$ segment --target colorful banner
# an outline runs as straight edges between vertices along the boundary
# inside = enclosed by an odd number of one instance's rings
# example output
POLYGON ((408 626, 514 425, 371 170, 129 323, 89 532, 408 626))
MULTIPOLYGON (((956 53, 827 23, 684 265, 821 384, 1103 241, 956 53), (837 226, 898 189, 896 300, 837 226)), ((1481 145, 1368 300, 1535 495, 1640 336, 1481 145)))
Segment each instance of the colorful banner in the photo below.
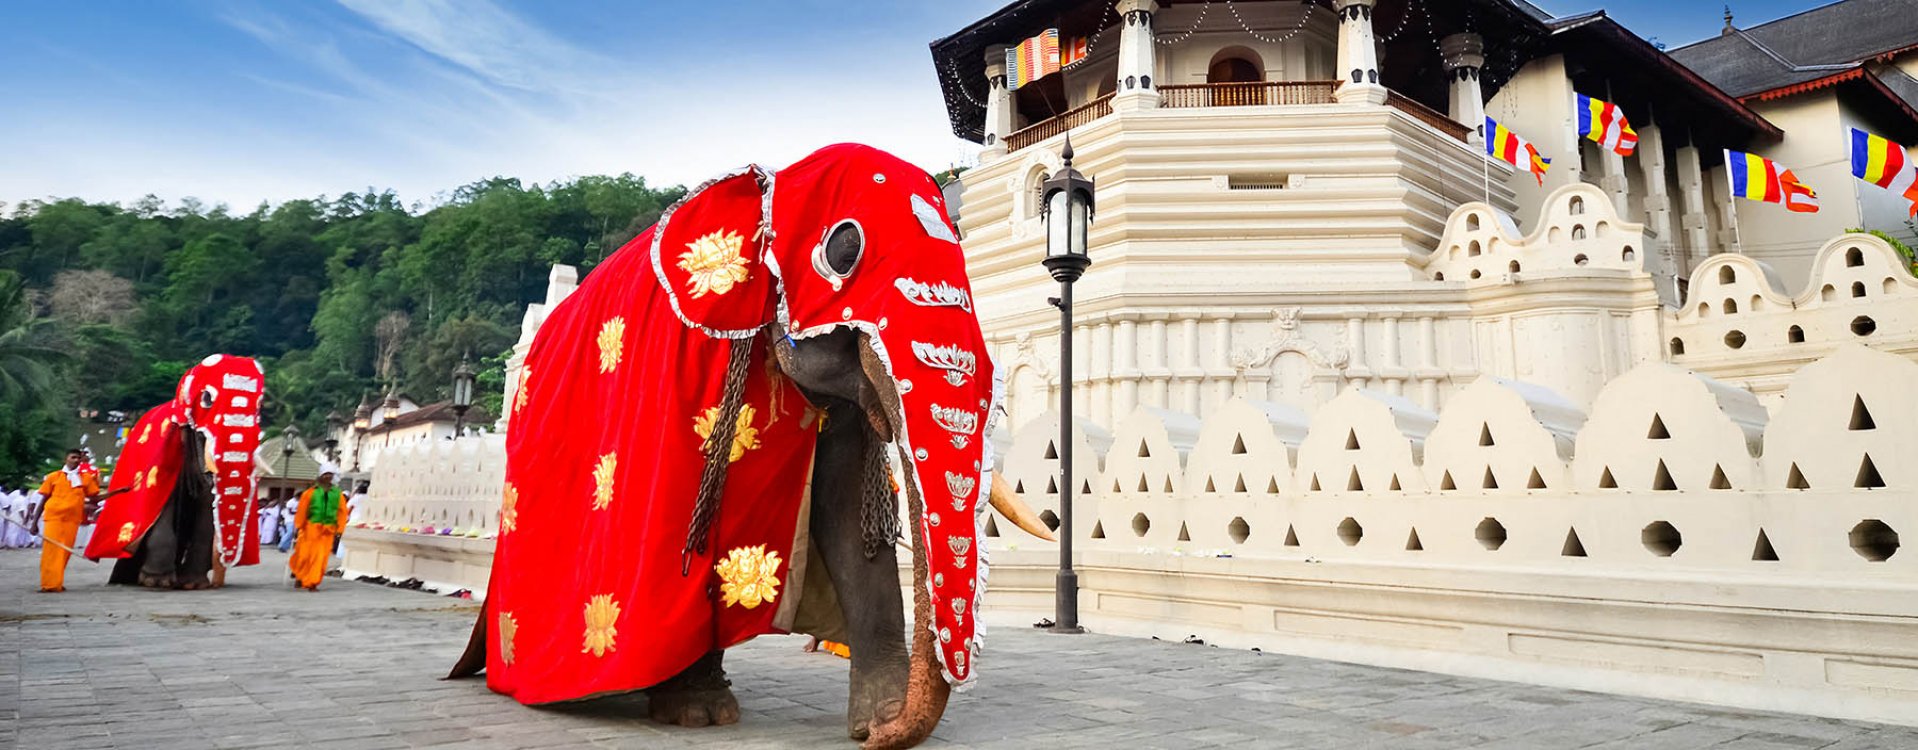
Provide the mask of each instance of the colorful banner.
POLYGON ((1631 156, 1634 152, 1639 138, 1617 105, 1575 93, 1574 116, 1578 119, 1578 134, 1622 156, 1631 156))
POLYGON ((1858 178, 1901 195, 1912 202, 1911 214, 1918 217, 1918 170, 1908 156, 1906 147, 1881 137, 1854 128, 1849 129, 1852 173, 1858 178))
POLYGON ((1528 169, 1542 187, 1544 173, 1550 168, 1551 160, 1540 155, 1535 146, 1490 117, 1485 117, 1485 146, 1487 154, 1520 168, 1528 169))
POLYGON ((1058 29, 1048 30, 1013 47, 1006 49, 1008 88, 1015 91, 1023 86, 1060 71, 1060 50, 1058 29))
POLYGON ((1816 192, 1798 180, 1791 170, 1781 168, 1777 163, 1754 154, 1725 150, 1728 179, 1732 195, 1754 201, 1781 204, 1793 212, 1816 213, 1819 209, 1816 192))

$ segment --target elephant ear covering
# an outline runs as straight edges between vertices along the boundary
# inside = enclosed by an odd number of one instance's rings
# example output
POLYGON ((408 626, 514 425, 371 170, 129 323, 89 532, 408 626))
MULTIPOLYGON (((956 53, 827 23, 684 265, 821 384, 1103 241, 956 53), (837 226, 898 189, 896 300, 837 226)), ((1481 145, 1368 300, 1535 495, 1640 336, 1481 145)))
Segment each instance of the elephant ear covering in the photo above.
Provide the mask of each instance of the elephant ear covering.
POLYGON ((770 175, 753 167, 702 185, 591 272, 581 287, 551 312, 530 347, 511 410, 506 479, 485 622, 488 687, 531 705, 648 688, 684 670, 704 653, 782 629, 801 584, 790 565, 818 428, 796 388, 767 365, 768 346, 754 334, 775 316, 776 280, 763 260, 770 175), (728 469, 701 551, 687 545, 709 450, 720 452, 728 469), (737 406, 730 442, 707 439, 723 428, 730 356, 737 351, 737 406))
POLYGON ((214 514, 216 551, 225 567, 258 564, 258 538, 254 518, 257 499, 254 457, 260 442, 259 408, 264 380, 260 365, 251 358, 217 354, 207 357, 181 377, 173 400, 147 411, 130 430, 109 484, 110 490, 128 490, 106 500, 85 553, 91 559, 128 557, 159 515, 172 492, 184 457, 182 429, 197 429, 207 435, 212 462, 207 468, 215 473, 215 496, 209 499, 214 514))

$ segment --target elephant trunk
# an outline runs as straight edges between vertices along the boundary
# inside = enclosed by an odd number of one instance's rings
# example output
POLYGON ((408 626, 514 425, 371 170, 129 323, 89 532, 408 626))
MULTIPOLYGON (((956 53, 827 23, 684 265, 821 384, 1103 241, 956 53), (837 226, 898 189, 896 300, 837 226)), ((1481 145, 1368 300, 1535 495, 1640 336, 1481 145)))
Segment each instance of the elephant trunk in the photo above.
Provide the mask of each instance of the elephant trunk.
MULTIPOLYGON (((927 583, 929 573, 926 538, 919 524, 910 524, 913 550, 913 633, 908 680, 904 708, 896 718, 873 726, 867 739, 861 747, 865 750, 891 750, 914 747, 929 737, 943 717, 951 691, 935 653, 938 647, 933 632, 934 614, 927 583)), ((912 519, 924 514, 924 501, 914 478, 908 476, 905 487, 912 519)))

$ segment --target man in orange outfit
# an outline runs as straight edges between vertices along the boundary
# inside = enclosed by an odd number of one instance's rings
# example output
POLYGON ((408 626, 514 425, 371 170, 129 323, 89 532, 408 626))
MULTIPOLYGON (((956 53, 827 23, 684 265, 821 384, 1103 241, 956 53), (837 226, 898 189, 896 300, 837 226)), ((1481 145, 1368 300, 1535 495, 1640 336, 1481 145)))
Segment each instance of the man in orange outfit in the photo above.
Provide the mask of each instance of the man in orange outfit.
POLYGON ((343 530, 347 517, 343 492, 333 484, 337 469, 330 464, 323 464, 315 486, 302 494, 295 519, 297 538, 289 562, 289 568, 302 589, 315 591, 323 579, 333 550, 334 541, 343 530))
POLYGON ((64 573, 81 524, 85 518, 87 502, 102 496, 96 473, 81 470, 81 463, 85 455, 81 449, 73 449, 66 454, 64 467, 45 476, 39 490, 44 500, 28 524, 29 529, 39 529, 46 542, 42 547, 40 571, 40 592, 55 593, 64 591, 64 573))

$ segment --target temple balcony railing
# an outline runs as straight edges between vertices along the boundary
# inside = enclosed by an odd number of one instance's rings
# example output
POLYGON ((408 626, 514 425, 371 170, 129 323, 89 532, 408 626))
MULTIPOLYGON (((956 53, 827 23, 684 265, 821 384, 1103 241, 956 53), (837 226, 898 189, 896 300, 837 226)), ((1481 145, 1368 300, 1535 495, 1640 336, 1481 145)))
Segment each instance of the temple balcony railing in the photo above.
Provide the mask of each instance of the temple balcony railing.
MULTIPOLYGON (((1335 105, 1339 81, 1268 81, 1264 82, 1187 84, 1167 85, 1159 87, 1160 109, 1181 109, 1239 107, 1289 107, 1335 105)), ((1014 152, 1113 114, 1113 94, 1107 94, 1076 108, 1013 133, 1006 138, 1008 152, 1014 152)), ((1386 105, 1458 141, 1467 141, 1473 129, 1411 98, 1395 92, 1389 92, 1386 105)))

